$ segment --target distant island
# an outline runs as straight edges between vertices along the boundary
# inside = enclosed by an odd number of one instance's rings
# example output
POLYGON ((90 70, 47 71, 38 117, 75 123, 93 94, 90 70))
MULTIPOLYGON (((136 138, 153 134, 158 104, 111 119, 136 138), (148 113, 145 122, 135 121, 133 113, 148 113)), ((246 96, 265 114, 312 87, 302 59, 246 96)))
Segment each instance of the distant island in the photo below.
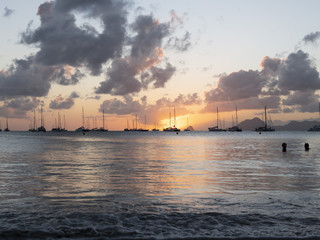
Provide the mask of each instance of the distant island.
MULTIPOLYGON (((320 123, 320 122, 316 121, 310 121, 304 120, 306 121, 291 121, 287 124, 283 126, 274 126, 275 130, 278 131, 306 131, 315 125, 319 125, 320 123)), ((263 126, 264 124, 264 122, 260 119, 257 117, 254 118, 245 120, 237 125, 245 131, 251 131, 258 127, 263 126)))

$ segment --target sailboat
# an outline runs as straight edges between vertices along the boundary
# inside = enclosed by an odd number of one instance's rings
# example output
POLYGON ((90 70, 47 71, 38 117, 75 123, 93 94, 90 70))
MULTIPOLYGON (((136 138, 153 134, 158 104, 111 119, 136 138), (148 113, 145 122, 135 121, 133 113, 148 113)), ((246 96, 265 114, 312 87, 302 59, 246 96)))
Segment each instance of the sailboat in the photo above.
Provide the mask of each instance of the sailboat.
POLYGON ((155 127, 151 130, 154 131, 159 131, 158 126, 157 128, 157 123, 155 123, 155 127))
POLYGON ((219 117, 219 111, 217 106, 217 118, 216 122, 217 120, 217 125, 212 127, 209 127, 208 130, 212 132, 224 132, 227 130, 220 128, 219 127, 219 120, 220 122, 219 117))
POLYGON ((36 114, 34 109, 33 125, 33 129, 31 126, 30 129, 28 131, 32 132, 36 132, 37 131, 36 128, 36 114))
POLYGON ((233 132, 242 132, 242 129, 238 127, 238 120, 237 109, 237 105, 236 108, 236 120, 235 125, 230 128, 228 128, 228 131, 233 132))
POLYGON ((103 111, 103 124, 102 128, 97 129, 96 131, 108 131, 108 129, 105 129, 105 125, 104 116, 104 108, 103 111))
POLYGON ((82 106, 82 126, 76 129, 75 131, 78 132, 86 132, 91 131, 83 126, 86 125, 84 123, 84 109, 82 106))
POLYGON ((0 120, 0 131, 2 131, 1 122, 0 120))
POLYGON ((127 127, 123 130, 126 131, 130 131, 129 126, 129 122, 127 118, 127 127))
MULTIPOLYGON (((320 132, 320 125, 315 125, 309 129, 308 130, 308 131, 319 132, 320 132)), ((319 104, 319 120, 320 118, 320 102, 319 104)))
POLYGON ((46 132, 46 130, 44 126, 43 114, 42 107, 41 105, 41 126, 36 130, 39 132, 46 132))
POLYGON ((149 131, 146 126, 147 126, 147 119, 145 114, 145 120, 144 118, 145 122, 144 123, 145 127, 143 128, 139 128, 139 131, 149 131))
POLYGON ((6 129, 5 127, 4 131, 10 131, 8 127, 8 117, 6 117, 6 129))
POLYGON ((187 119, 187 128, 183 130, 186 131, 190 131, 190 128, 188 122, 188 116, 187 119))
POLYGON ((56 127, 52 128, 52 130, 50 131, 57 132, 68 131, 66 129, 62 128, 61 121, 60 113, 58 113, 58 123, 56 127))
POLYGON ((268 132, 275 131, 275 129, 270 126, 268 126, 267 116, 266 105, 264 109, 265 110, 264 115, 264 126, 256 128, 255 131, 260 132, 268 132))
POLYGON ((176 126, 176 121, 175 106, 174 109, 174 124, 175 125, 171 126, 172 122, 171 124, 171 113, 170 111, 169 123, 169 127, 163 129, 163 131, 176 132, 180 132, 180 128, 179 130, 176 126))
POLYGON ((132 120, 133 129, 132 127, 130 130, 129 126, 128 121, 127 119, 127 128, 124 129, 124 131, 148 131, 150 130, 146 129, 146 114, 145 117, 145 128, 138 128, 138 123, 140 127, 140 123, 138 119, 137 114, 136 115, 135 120, 132 120))

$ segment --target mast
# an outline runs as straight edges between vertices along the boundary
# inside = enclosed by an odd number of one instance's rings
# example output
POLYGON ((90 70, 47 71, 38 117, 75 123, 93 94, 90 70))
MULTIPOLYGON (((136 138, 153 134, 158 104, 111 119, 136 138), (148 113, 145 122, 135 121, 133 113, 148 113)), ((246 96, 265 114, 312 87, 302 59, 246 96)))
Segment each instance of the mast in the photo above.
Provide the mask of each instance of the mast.
POLYGON ((138 122, 137 113, 136 115, 136 128, 134 129, 138 129, 138 122))
POLYGON ((175 106, 174 107, 174 127, 176 127, 176 119, 175 106))
POLYGON ((84 119, 84 108, 82 106, 82 126, 84 127, 85 126, 84 119))
POLYGON ((44 123, 43 119, 43 115, 42 104, 41 106, 41 126, 44 126, 43 121, 44 123))
POLYGON ((219 115, 218 106, 217 109, 217 128, 219 128, 219 115))
POLYGON ((35 131, 36 127, 36 114, 34 109, 34 120, 33 118, 34 122, 33 120, 34 124, 33 122, 34 128, 33 128, 35 131))
POLYGON ((238 126, 238 121, 237 108, 237 104, 236 106, 236 126, 238 126))
POLYGON ((105 129, 104 120, 104 108, 103 111, 103 129, 105 129))
POLYGON ((61 129, 62 128, 61 121, 60 113, 58 111, 58 128, 61 129))
POLYGON ((267 118, 266 105, 265 108, 265 129, 267 129, 267 118))
POLYGON ((146 126, 146 120, 147 122, 146 117, 146 113, 145 115, 145 129, 147 129, 146 126))
POLYGON ((171 128, 171 112, 170 110, 169 117, 169 125, 171 128))

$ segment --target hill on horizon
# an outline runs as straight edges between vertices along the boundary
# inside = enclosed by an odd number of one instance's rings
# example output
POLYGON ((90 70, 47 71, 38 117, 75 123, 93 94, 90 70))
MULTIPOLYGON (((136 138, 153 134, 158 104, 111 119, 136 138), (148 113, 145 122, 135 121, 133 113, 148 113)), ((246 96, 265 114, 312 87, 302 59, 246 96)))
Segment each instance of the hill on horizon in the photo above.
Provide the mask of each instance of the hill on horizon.
MULTIPOLYGON (((287 124, 283 126, 272 126, 274 127, 276 131, 306 131, 315 125, 320 125, 320 122, 316 121, 310 121, 306 120, 304 121, 291 121, 287 124)), ((263 126, 264 126, 264 122, 260 119, 257 117, 256 117, 252 119, 247 119, 238 124, 238 125, 242 130, 247 131, 251 131, 258 127, 263 126)))

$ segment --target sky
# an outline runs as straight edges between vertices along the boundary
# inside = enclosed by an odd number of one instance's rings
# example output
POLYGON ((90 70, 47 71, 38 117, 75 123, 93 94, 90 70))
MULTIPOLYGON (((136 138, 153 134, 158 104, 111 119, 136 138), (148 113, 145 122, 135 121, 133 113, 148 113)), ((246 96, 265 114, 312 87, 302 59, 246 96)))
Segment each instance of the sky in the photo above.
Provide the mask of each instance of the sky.
POLYGON ((215 125, 217 111, 227 127, 231 126, 237 105, 239 121, 260 117, 265 105, 275 125, 284 124, 291 120, 319 120, 320 58, 320 14, 320 0, 272 0, 268 1, 252 0, 201 0, 197 1, 191 0, 66 0, 42 1, 0 0, 0 114, 1 128, 5 128, 7 118, 10 130, 27 130, 32 126, 35 112, 38 127, 40 123, 40 110, 42 106, 45 126, 48 130, 57 125, 58 114, 63 117, 67 129, 74 130, 82 125, 82 108, 85 116, 85 127, 102 127, 103 111, 107 129, 112 130, 122 130, 129 124, 130 128, 136 116, 143 128, 146 120, 147 128, 151 129, 157 126, 161 129, 168 126, 170 113, 172 118, 175 110, 177 127, 183 129, 187 127, 187 123, 197 130, 205 130, 215 125))

